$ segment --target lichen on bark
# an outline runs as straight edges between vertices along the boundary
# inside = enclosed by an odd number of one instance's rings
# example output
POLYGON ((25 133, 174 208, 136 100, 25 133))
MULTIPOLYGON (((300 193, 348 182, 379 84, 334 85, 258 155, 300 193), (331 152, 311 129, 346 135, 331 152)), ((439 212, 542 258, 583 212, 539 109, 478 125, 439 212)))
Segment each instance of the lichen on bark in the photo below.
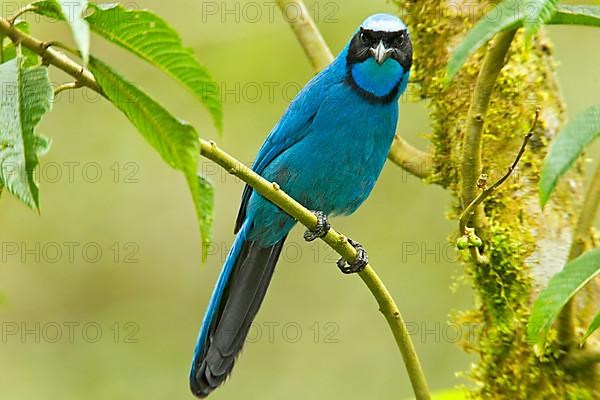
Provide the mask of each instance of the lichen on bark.
MULTIPOLYGON (((470 392, 471 397, 489 399, 576 399, 594 398, 593 377, 578 374, 566 369, 561 361, 564 351, 554 339, 542 355, 536 355, 532 345, 526 341, 527 322, 532 298, 554 273, 560 270, 566 261, 576 209, 581 199, 581 174, 577 172, 571 174, 558 189, 551 203, 543 213, 540 209, 537 188, 538 174, 549 143, 557 133, 565 118, 564 107, 554 69, 551 43, 542 29, 530 43, 524 40, 522 32, 518 31, 508 51, 506 62, 494 86, 489 107, 484 117, 482 151, 482 170, 474 173, 486 173, 491 183, 502 175, 513 160, 525 135, 529 129, 536 107, 541 107, 541 114, 534 136, 516 172, 501 188, 485 201, 484 212, 487 222, 484 232, 478 232, 484 239, 489 265, 479 265, 464 257, 467 275, 475 293, 475 309, 458 313, 454 318, 460 323, 476 324, 479 328, 476 343, 465 343, 464 349, 478 354, 479 362, 469 373, 475 384, 470 392)), ((446 67, 450 53, 489 6, 488 2, 450 2, 439 0, 395 0, 409 28, 415 52, 412 75, 413 89, 429 106, 433 148, 434 174, 428 180, 442 185, 452 191, 455 200, 449 214, 458 218, 463 207, 460 194, 463 137, 465 133, 466 117, 486 48, 478 50, 463 67, 450 85, 446 83, 446 67)))

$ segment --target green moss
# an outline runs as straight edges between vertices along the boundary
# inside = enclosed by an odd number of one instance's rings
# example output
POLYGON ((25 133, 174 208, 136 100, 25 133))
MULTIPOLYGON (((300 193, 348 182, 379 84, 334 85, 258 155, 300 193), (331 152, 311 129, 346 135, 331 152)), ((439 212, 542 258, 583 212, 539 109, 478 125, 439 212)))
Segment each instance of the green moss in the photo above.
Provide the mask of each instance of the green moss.
MULTIPOLYGON (((499 178, 513 161, 525 135, 529 131, 537 105, 542 107, 542 113, 533 138, 519 166, 520 171, 512 177, 496 192, 485 201, 484 212, 487 218, 485 232, 476 232, 484 241, 484 253, 490 261, 489 265, 476 265, 469 259, 468 250, 460 253, 475 294, 476 309, 456 313, 453 318, 457 323, 477 326, 476 339, 462 341, 463 350, 478 354, 479 361, 469 374, 475 383, 470 397, 478 399, 586 399, 592 396, 585 383, 586 379, 566 372, 560 362, 561 355, 552 339, 544 354, 539 358, 526 340, 525 330, 534 287, 531 268, 525 261, 537 247, 534 232, 539 231, 540 223, 531 213, 531 205, 538 206, 537 181, 549 139, 553 136, 564 116, 564 109, 554 74, 554 62, 551 58, 552 45, 541 32, 531 44, 525 43, 522 34, 517 34, 507 56, 507 62, 496 83, 484 122, 482 161, 490 183, 499 178)), ((411 32, 415 54, 412 78, 419 84, 420 98, 429 104, 436 175, 428 181, 439 183, 454 194, 453 205, 448 212, 449 218, 458 219, 462 209, 459 198, 461 154, 466 115, 486 48, 482 48, 474 54, 457 75, 452 85, 447 86, 444 81, 449 48, 453 47, 473 24, 471 19, 451 13, 450 17, 443 12, 447 2, 440 0, 407 0, 395 2, 403 9, 402 15, 411 32)), ((572 218, 572 193, 565 185, 555 196, 553 206, 564 219, 572 218)))

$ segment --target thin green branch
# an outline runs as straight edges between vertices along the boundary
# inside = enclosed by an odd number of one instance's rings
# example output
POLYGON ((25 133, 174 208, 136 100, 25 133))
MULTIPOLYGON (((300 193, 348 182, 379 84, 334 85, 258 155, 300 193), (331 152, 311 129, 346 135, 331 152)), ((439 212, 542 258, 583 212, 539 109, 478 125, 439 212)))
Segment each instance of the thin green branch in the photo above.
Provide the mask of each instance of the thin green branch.
MULTIPOLYGON (((600 163, 596 170, 589 188, 586 194, 583 205, 574 230, 568 257, 568 261, 575 259, 586 250, 586 243, 592 235, 591 232, 600 203, 600 163)), ((574 348, 578 345, 575 330, 576 323, 575 318, 575 306, 574 297, 569 300, 557 318, 558 322, 557 326, 559 343, 566 349, 570 349, 574 348)))
MULTIPOLYGON (((310 15, 309 11, 302 0, 278 0, 278 3, 285 16, 288 9, 293 10, 295 18, 287 18, 299 42, 303 48, 307 57, 316 71, 320 71, 332 62, 334 58, 332 53, 310 15)), ((416 148, 409 144, 397 134, 388 155, 388 159, 411 174, 423 179, 431 175, 433 171, 433 163, 431 155, 416 148)))
MULTIPOLYGON (((421 367, 408 331, 398 308, 390 294, 371 266, 367 265, 359 275, 374 296, 392 331, 402 355, 418 400, 427 400, 431 398, 421 367)), ((309 229, 315 229, 317 224, 315 215, 281 190, 277 184, 268 182, 242 163, 220 149, 212 142, 200 139, 201 154, 224 168, 230 173, 239 177, 260 194, 277 205, 309 229)), ((0 33, 8 36, 14 41, 35 52, 44 58, 47 63, 56 67, 76 78, 78 83, 95 91, 102 94, 102 90, 91 72, 62 53, 51 48, 46 48, 42 42, 15 29, 4 19, 0 16, 0 33)), ((331 229, 323 240, 346 260, 354 260, 357 255, 356 250, 348 242, 345 236, 331 229)))
POLYGON ((66 90, 72 90, 76 89, 81 88, 82 85, 78 82, 69 82, 71 83, 66 83, 59 86, 54 90, 54 97, 66 90))
POLYGON ((526 148, 526 146, 533 135, 535 128, 537 124, 540 112, 539 108, 537 107, 533 123, 529 131, 525 137, 514 161, 505 174, 492 185, 479 194, 464 210, 459 220, 459 231, 462 235, 467 234, 468 223, 473 216, 477 207, 488 197, 500 187, 510 176, 516 168, 526 148))
MULTIPOLYGON (((482 141, 484 120, 488 107, 494 85, 505 62, 506 55, 515 34, 515 30, 510 30, 497 35, 488 49, 478 76, 472 101, 466 117, 466 130, 463 141, 462 152, 461 179, 461 195, 463 205, 469 205, 477 196, 477 183, 482 170, 482 141)), ((473 215, 475 228, 479 230, 485 223, 481 207, 476 207, 473 215)))
MULTIPOLYGON (((368 265, 359 275, 374 296, 392 331, 398 346, 401 351, 417 400, 430 399, 428 387, 411 339, 401 314, 393 299, 383 283, 370 265, 368 265)), ((218 148, 214 142, 210 142, 200 139, 201 154, 215 162, 229 172, 247 183, 261 195, 278 206, 287 213, 309 229, 315 229, 317 225, 317 219, 314 214, 288 195, 275 183, 267 181, 244 164, 218 148)), ((322 239, 346 260, 355 260, 357 255, 356 250, 350 245, 345 236, 332 229, 322 239)))
POLYGON ((47 46, 46 43, 24 33, 17 29, 5 19, 0 16, 0 35, 4 35, 10 38, 14 43, 18 43, 41 56, 44 63, 48 65, 52 65, 65 72, 73 77, 84 86, 88 87, 97 92, 102 94, 102 90, 96 81, 92 73, 71 59, 63 53, 59 51, 47 46))
POLYGON ((17 19, 18 18, 26 13, 35 9, 36 8, 31 5, 26 5, 26 6, 17 11, 13 16, 8 19, 8 22, 12 25, 14 25, 17 19))

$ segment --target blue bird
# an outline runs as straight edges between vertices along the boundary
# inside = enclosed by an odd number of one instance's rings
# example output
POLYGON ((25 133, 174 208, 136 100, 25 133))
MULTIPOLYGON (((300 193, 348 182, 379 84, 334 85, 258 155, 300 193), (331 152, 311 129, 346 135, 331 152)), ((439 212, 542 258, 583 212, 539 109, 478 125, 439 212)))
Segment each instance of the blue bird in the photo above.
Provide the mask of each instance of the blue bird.
MULTIPOLYGON (((307 84, 291 103, 258 152, 252 169, 269 181, 277 182, 283 190, 317 215, 319 225, 315 231, 307 231, 304 236, 309 241, 324 236, 329 228, 326 215, 351 215, 368 197, 382 169, 394 137, 398 116, 398 99, 407 86, 412 60, 412 46, 406 26, 399 18, 388 14, 375 14, 366 19, 334 61, 307 84)), ((243 193, 235 230, 237 236, 224 264, 204 318, 196 344, 190 376, 191 391, 203 399, 225 381, 231 371, 265 295, 286 237, 297 221, 247 186, 243 193)), ((349 240, 358 252, 357 260, 349 263, 341 259, 338 265, 344 273, 360 272, 367 263, 367 254, 359 243, 349 240)))

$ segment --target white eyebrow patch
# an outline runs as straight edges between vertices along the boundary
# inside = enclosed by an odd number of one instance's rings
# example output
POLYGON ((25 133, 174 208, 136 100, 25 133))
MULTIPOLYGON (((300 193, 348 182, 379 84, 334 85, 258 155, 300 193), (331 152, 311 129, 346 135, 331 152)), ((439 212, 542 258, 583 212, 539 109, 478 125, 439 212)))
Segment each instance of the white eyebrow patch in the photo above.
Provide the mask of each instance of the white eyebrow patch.
POLYGON ((396 32, 407 29, 406 25, 397 17, 390 14, 381 13, 379 14, 375 14, 369 17, 363 22, 361 26, 363 29, 375 31, 386 32, 396 32))

